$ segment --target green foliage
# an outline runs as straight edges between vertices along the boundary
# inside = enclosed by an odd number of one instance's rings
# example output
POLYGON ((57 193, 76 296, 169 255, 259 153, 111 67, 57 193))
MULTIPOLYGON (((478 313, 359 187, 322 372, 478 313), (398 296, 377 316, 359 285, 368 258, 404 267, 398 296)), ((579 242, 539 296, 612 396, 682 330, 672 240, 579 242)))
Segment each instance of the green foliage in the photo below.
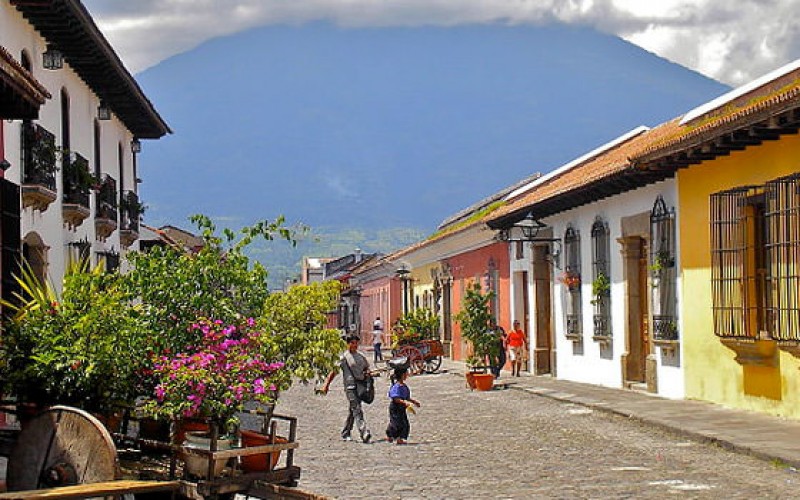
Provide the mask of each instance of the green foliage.
POLYGON ((393 342, 395 346, 407 343, 413 343, 425 339, 434 339, 439 337, 439 318, 433 311, 427 308, 418 308, 406 313, 396 321, 393 331, 393 342))
POLYGON ((346 347, 337 329, 326 328, 327 312, 335 309, 338 303, 340 288, 339 281, 325 281, 327 282, 292 286, 285 292, 273 293, 266 299, 261 317, 258 321, 259 327, 268 333, 260 338, 264 356, 268 359, 285 363, 285 369, 294 377, 304 382, 314 379, 321 379, 336 366, 340 354, 346 347))
POLYGON ((121 277, 117 274, 104 274, 100 265, 90 270, 85 260, 68 269, 64 277, 61 296, 57 296, 51 287, 35 278, 26 264, 19 280, 24 292, 22 305, 17 307, 15 316, 0 339, 0 379, 3 391, 17 395, 20 400, 45 404, 60 403, 73 405, 92 411, 109 411, 114 405, 132 401, 140 387, 135 383, 147 358, 148 333, 142 329, 141 316, 131 297, 121 285, 121 277))
POLYGON ((593 298, 590 302, 594 305, 600 302, 609 295, 611 286, 610 280, 606 274, 601 272, 597 276, 592 283, 592 294, 593 298))
POLYGON ((492 328, 494 319, 491 313, 490 305, 494 292, 483 293, 479 282, 473 282, 467 287, 461 310, 455 317, 461 328, 461 335, 470 345, 472 349, 472 355, 469 364, 473 365, 482 363, 487 359, 493 359, 499 355, 500 346, 497 335, 492 328))
POLYGON ((131 294, 140 297, 148 332, 153 332, 153 351, 160 352, 167 348, 173 352, 182 351, 187 345, 196 345, 199 339, 196 333, 188 328, 199 318, 204 317, 222 321, 227 324, 235 324, 242 318, 260 316, 264 302, 268 298, 267 271, 259 262, 252 263, 242 250, 257 238, 268 240, 280 238, 293 242, 293 231, 283 226, 282 217, 274 222, 263 221, 242 229, 237 233, 225 228, 219 236, 215 226, 207 216, 197 215, 191 219, 196 225, 206 245, 196 254, 187 254, 170 247, 158 247, 146 252, 131 252, 128 257, 133 269, 125 276, 131 294))
POLYGON ((662 272, 669 268, 674 266, 674 259, 668 250, 660 250, 655 253, 653 259, 653 263, 649 267, 654 276, 658 276, 662 272))

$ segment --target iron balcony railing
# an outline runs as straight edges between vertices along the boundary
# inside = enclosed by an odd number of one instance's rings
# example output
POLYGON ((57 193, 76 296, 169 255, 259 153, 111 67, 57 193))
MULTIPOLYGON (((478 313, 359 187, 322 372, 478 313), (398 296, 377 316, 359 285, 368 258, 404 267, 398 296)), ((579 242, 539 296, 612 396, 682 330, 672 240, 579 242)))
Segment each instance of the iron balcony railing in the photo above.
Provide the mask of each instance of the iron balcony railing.
POLYGON ((65 156, 63 164, 64 168, 63 174, 64 188, 63 199, 64 203, 70 204, 74 204, 89 208, 90 204, 90 190, 92 186, 93 177, 89 171, 89 161, 80 154, 75 153, 71 155, 65 156))
POLYGON ((99 189, 96 194, 96 218, 107 219, 116 222, 118 214, 117 191, 116 182, 114 178, 105 174, 102 179, 99 189))
POLYGON ((120 229, 124 231, 132 231, 138 233, 140 220, 143 210, 143 208, 139 201, 138 196, 134 191, 123 191, 121 198, 120 212, 121 220, 121 225, 120 229))
POLYGON ((28 122, 24 122, 22 128, 22 148, 23 184, 38 185, 56 192, 57 150, 54 135, 42 126, 28 122))

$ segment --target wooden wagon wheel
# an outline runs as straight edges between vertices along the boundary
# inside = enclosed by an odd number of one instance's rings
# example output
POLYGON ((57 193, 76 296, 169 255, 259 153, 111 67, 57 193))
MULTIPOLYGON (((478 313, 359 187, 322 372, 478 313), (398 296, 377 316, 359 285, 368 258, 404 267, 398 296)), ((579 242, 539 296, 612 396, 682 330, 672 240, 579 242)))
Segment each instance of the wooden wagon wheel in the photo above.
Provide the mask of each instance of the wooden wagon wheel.
POLYGON ((54 406, 34 417, 20 433, 7 463, 7 486, 9 491, 17 491, 38 489, 114 480, 121 478, 115 445, 108 431, 98 420, 82 410, 65 406, 54 406))
POLYGON ((442 362, 442 356, 430 356, 425 359, 425 372, 430 374, 434 373, 439 370, 442 362))
POLYGON ((423 372, 425 367, 425 361, 423 356, 419 349, 411 345, 404 345, 399 348, 396 355, 399 357, 407 357, 409 364, 409 373, 413 375, 417 375, 423 372))

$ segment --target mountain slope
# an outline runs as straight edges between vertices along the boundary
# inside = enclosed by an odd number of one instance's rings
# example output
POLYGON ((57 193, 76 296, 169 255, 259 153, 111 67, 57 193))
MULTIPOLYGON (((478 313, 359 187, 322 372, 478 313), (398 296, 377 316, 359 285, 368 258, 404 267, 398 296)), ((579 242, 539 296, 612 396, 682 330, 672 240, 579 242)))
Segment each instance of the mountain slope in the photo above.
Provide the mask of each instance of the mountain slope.
POLYGON ((302 221, 315 227, 372 229, 408 226, 430 232, 446 216, 536 171, 545 172, 637 126, 658 124, 726 91, 727 87, 618 39, 591 30, 557 25, 539 27, 488 25, 453 27, 343 29, 321 23, 292 27, 266 27, 209 42, 192 51, 171 58, 137 76, 176 134, 146 145, 140 161, 148 223, 181 223, 191 213, 202 212, 235 225, 284 213, 289 221, 302 221))

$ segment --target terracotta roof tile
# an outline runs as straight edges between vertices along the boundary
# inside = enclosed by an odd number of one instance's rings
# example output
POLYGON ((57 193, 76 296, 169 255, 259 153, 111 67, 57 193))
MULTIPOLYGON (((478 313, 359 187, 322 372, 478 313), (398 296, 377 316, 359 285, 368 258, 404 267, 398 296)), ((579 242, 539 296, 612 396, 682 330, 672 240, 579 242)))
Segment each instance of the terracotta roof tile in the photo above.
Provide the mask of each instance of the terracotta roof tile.
POLYGON ((512 200, 505 206, 493 214, 491 220, 496 220, 557 196, 563 195, 575 190, 592 184, 615 175, 622 174, 632 170, 631 157, 639 153, 651 145, 673 134, 678 126, 678 118, 654 128, 644 132, 597 155, 561 174, 550 179, 512 200))

